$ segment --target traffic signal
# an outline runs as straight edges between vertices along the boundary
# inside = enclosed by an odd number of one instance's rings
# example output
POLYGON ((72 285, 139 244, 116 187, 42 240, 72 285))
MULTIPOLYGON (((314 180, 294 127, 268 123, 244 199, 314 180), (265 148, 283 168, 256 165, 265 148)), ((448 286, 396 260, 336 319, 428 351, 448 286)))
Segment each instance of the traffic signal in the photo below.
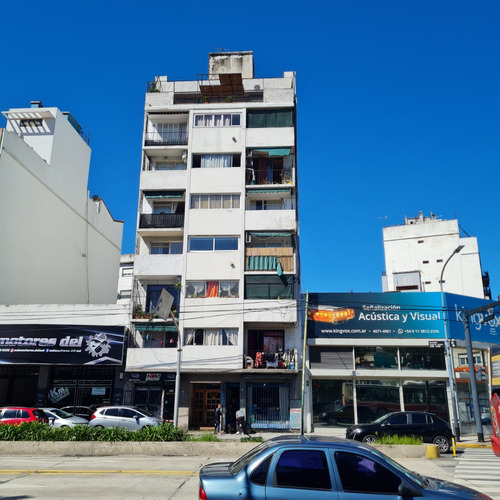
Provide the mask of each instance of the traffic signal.
POLYGON ((478 380, 479 380, 483 381, 487 379, 486 367, 482 366, 478 367, 478 380))

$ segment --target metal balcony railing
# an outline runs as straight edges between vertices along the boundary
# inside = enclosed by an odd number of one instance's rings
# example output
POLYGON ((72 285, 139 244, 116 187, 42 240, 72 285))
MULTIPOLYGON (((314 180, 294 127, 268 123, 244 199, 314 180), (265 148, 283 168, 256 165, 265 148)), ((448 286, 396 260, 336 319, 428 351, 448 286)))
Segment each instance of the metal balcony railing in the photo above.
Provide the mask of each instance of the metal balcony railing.
POLYGON ((180 228, 184 227, 184 214, 141 214, 139 226, 141 229, 156 228, 180 228))
POLYGON ((156 132, 146 132, 145 137, 145 146, 158 146, 181 145, 188 145, 188 136, 186 131, 172 132, 163 132, 163 133, 155 131, 156 132))

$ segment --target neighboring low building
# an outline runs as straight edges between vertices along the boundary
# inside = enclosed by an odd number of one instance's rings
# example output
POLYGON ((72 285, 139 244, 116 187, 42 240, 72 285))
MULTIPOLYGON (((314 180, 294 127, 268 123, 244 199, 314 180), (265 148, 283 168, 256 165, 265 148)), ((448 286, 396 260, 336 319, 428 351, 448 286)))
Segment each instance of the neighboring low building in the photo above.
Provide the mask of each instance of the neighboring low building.
POLYGON ((134 254, 123 254, 120 258, 120 265, 118 283, 117 303, 122 304, 132 304, 133 275, 134 261, 134 254))
POLYGON ((450 260, 443 278, 443 290, 446 292, 491 299, 488 273, 482 271, 477 239, 473 237, 461 237, 458 220, 442 220, 433 214, 425 218, 421 211, 418 217, 412 218, 405 217, 404 225, 391 226, 383 228, 383 237, 385 260, 385 271, 382 278, 383 292, 406 291, 422 291, 427 292, 440 291, 440 278, 443 267, 447 260, 460 245, 464 247, 450 260))

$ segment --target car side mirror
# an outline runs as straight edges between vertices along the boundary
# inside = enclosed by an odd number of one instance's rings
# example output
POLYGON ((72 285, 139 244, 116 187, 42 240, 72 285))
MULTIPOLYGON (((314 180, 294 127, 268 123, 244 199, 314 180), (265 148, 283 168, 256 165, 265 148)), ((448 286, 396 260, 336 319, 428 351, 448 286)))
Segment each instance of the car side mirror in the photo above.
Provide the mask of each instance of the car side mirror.
POLYGON ((132 417, 136 420, 139 420, 140 417, 138 415, 134 415, 134 417, 132 417))
POLYGON ((403 482, 399 485, 398 490, 398 495, 404 499, 409 498, 420 497, 424 496, 422 494, 416 487, 405 482, 403 482))
POLYGON ((55 417, 49 417, 48 419, 51 424, 53 424, 55 420, 55 417))

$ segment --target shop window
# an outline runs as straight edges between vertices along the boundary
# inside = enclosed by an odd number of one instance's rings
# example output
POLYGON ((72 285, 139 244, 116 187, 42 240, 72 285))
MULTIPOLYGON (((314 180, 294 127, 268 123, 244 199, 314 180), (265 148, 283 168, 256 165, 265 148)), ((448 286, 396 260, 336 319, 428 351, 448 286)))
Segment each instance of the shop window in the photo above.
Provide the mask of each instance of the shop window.
POLYGON ((366 347, 361 347, 355 346, 355 369, 398 369, 397 358, 397 348, 393 347, 376 347, 372 346, 366 347))
POLYGON ((413 347, 400 347, 399 352, 401 367, 403 369, 419 369, 446 370, 444 352, 443 348, 413 347))

